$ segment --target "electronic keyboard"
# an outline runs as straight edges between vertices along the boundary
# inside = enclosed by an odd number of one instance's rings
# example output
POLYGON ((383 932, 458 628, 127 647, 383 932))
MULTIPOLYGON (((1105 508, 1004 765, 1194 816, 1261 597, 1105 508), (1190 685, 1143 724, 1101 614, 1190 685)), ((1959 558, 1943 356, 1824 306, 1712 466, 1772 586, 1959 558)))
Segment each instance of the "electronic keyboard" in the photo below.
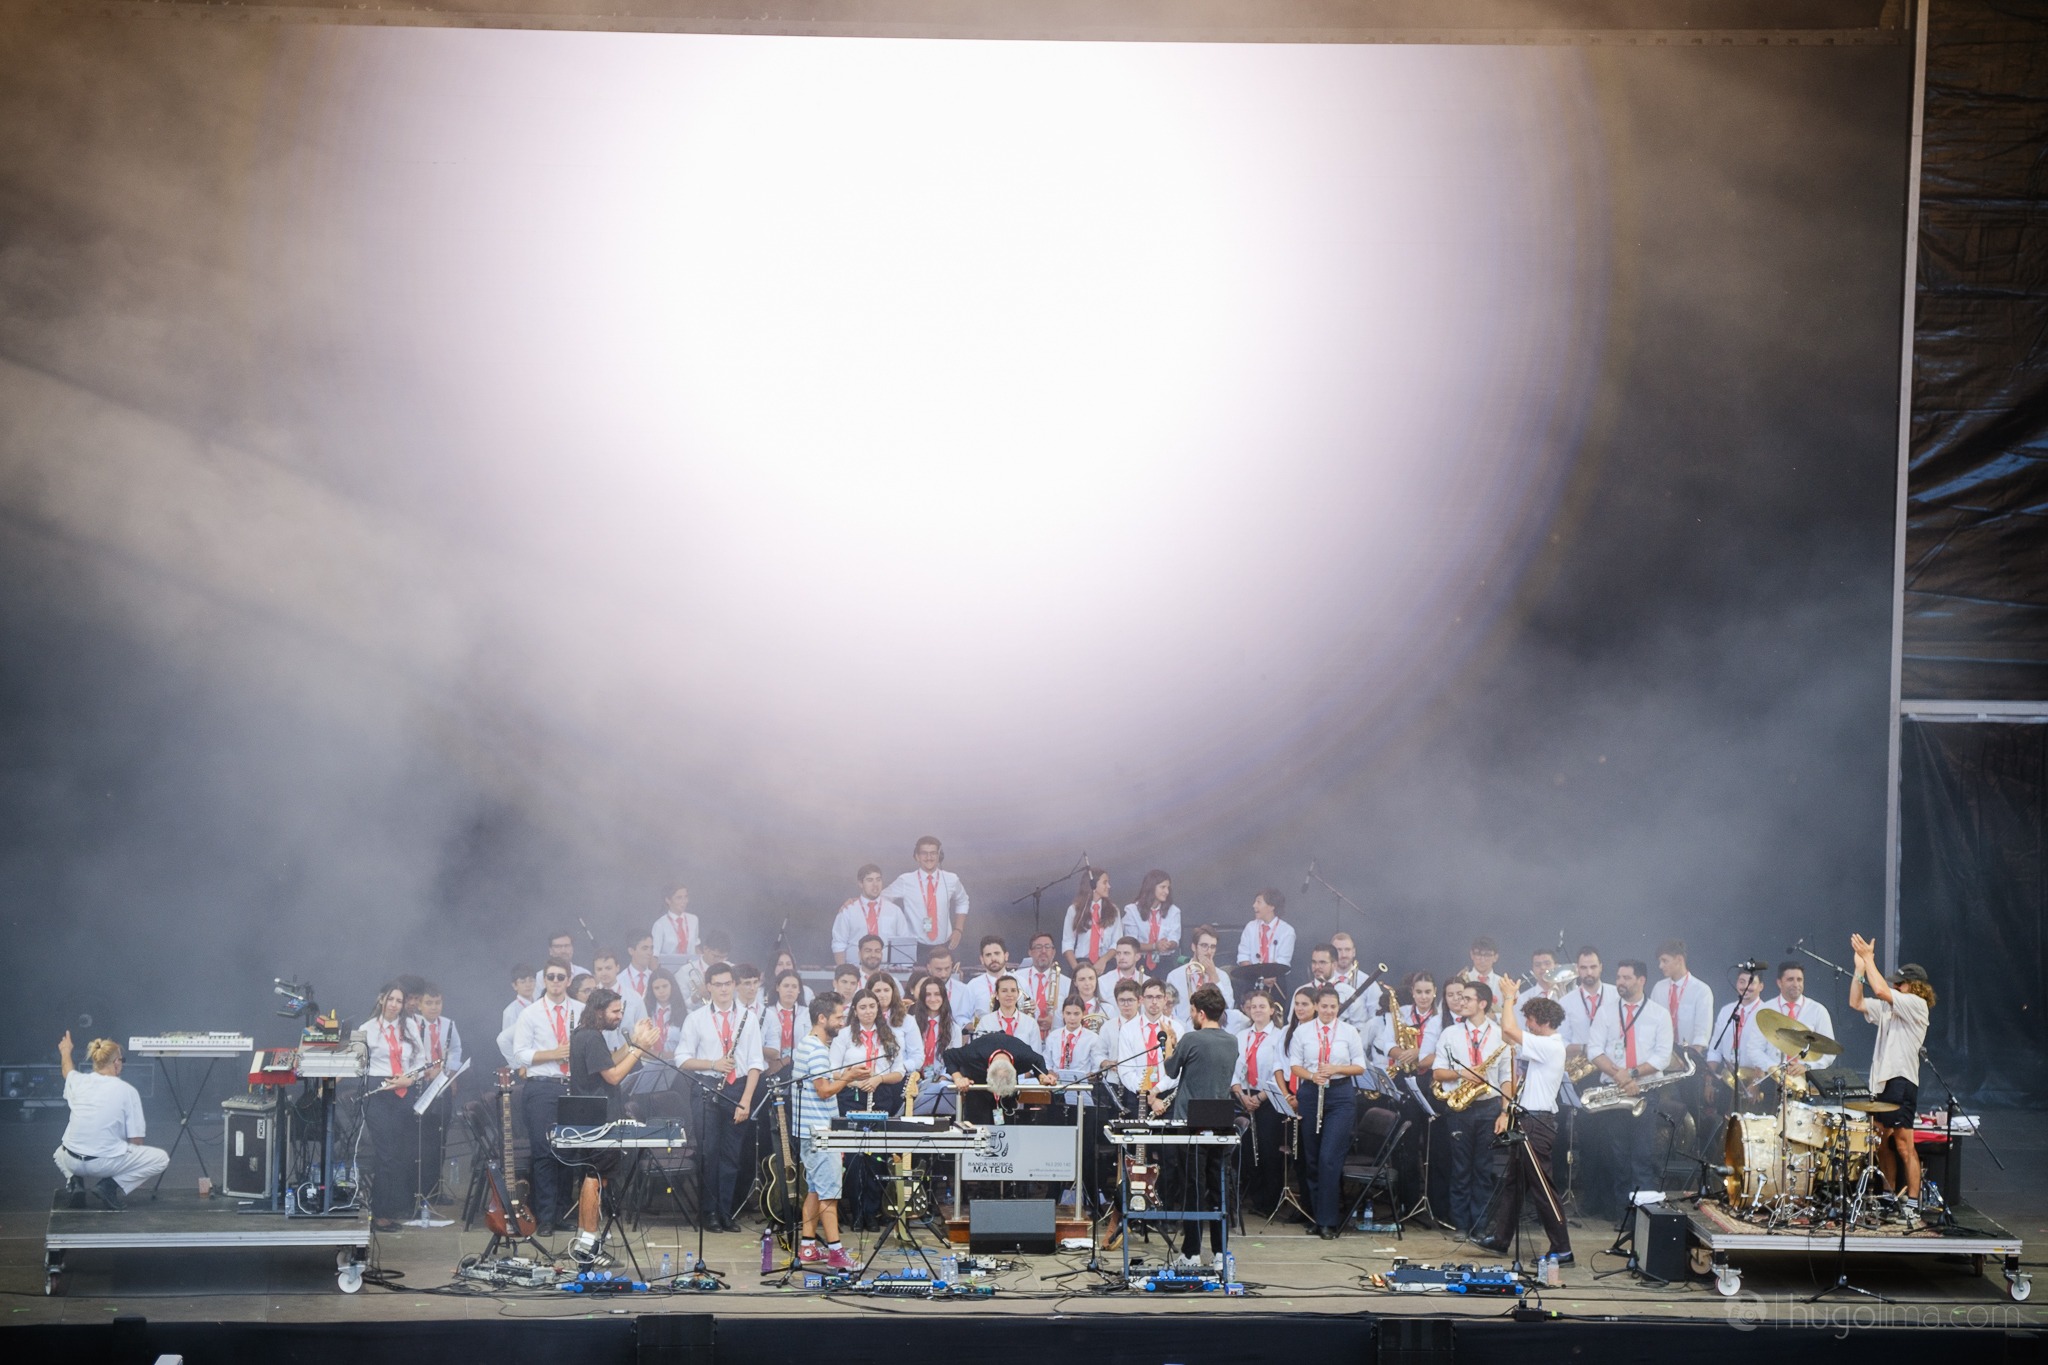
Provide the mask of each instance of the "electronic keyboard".
POLYGON ((327 1079, 360 1077, 366 1073, 368 1064, 366 1045, 357 1043, 331 1046, 302 1045, 298 1053, 297 1069, 300 1076, 306 1079, 327 1079))
POLYGON ((251 1053, 255 1045, 252 1036, 224 1031, 172 1032, 159 1035, 141 1035, 130 1037, 126 1051, 132 1055, 165 1057, 226 1058, 245 1056, 251 1053))
POLYGON ((558 1149, 579 1150, 627 1150, 679 1148, 685 1144, 685 1132, 679 1120, 648 1124, 626 1118, 600 1125, 588 1126, 557 1125, 550 1130, 550 1144, 558 1149))
POLYGON ((936 1115, 901 1117, 878 1111, 853 1111, 830 1119, 829 1128, 836 1131, 930 1135, 956 1128, 955 1117, 948 1115, 936 1115))

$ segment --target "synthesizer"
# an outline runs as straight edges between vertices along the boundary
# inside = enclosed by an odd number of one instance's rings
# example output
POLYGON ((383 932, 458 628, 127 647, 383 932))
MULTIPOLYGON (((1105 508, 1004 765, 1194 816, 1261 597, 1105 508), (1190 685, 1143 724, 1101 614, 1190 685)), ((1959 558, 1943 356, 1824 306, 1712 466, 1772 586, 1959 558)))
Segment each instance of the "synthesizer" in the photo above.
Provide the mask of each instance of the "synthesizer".
POLYGON ((887 1130, 833 1128, 812 1134, 811 1141, 819 1151, 889 1155, 974 1154, 984 1152, 989 1142, 987 1133, 975 1126, 963 1125, 932 1129, 904 1129, 893 1126, 887 1130))
POLYGON ((829 1126, 834 1131, 929 1135, 953 1130, 956 1126, 953 1116, 927 1116, 893 1117, 881 1111, 874 1111, 872 1115, 859 1111, 831 1118, 829 1126))
POLYGON ((298 1075, 306 1079, 327 1079, 360 1077, 366 1073, 368 1064, 366 1047, 361 1043, 336 1046, 318 1046, 304 1043, 298 1051, 297 1064, 298 1075))
POLYGON ((230 1058, 250 1055, 255 1046, 253 1038, 247 1035, 223 1031, 173 1032, 156 1035, 139 1035, 131 1037, 125 1050, 131 1055, 165 1057, 230 1058))

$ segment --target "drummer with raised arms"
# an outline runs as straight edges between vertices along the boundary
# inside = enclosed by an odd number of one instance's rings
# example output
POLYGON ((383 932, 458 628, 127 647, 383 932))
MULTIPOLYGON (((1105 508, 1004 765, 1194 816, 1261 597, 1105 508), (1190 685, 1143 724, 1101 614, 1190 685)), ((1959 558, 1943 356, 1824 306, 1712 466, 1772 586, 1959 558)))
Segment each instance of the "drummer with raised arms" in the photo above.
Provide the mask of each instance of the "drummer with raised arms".
POLYGON ((1918 1202, 1921 1191, 1921 1169, 1914 1143, 1913 1127, 1916 1115, 1920 1055, 1936 996, 1923 967, 1915 963, 1904 964, 1888 983, 1876 965, 1874 942, 1859 935, 1850 936, 1856 966, 1849 993, 1849 1007, 1862 1013, 1878 1029, 1868 1081, 1876 1104, 1894 1106, 1871 1114, 1881 1139, 1876 1158, 1892 1190, 1918 1202))

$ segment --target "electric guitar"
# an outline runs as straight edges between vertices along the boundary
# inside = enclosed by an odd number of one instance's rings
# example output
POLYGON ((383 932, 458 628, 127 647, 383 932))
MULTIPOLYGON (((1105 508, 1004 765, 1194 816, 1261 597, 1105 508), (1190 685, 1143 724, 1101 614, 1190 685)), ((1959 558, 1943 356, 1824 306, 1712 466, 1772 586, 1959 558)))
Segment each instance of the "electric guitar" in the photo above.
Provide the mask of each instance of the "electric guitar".
POLYGON ((497 1070, 496 1078, 501 1114, 501 1159, 489 1159, 484 1220, 496 1238, 531 1238, 536 1230, 536 1220, 531 1210, 520 1199, 513 1180, 507 1174, 513 1167, 514 1149, 511 1113, 511 1093, 513 1086, 513 1070, 508 1067, 497 1070))

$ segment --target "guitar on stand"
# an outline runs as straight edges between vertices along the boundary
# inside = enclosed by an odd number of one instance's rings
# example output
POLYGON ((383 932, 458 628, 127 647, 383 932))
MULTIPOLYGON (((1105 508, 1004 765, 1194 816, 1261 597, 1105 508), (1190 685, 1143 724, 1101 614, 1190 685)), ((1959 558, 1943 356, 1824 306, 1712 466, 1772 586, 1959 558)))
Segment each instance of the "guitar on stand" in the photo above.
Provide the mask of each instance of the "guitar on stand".
POLYGON ((805 1196, 801 1169, 793 1155, 789 1125, 788 1107, 793 1099, 786 1086, 796 1084, 794 1078, 778 1089, 770 1102, 774 1110, 777 1148, 762 1161, 760 1209, 770 1228, 763 1234, 762 1274, 790 1273, 797 1267, 796 1244, 805 1196), (784 1264, 773 1264, 777 1248, 784 1255, 784 1264))
POLYGON ((514 1073, 510 1067, 498 1069, 496 1076, 501 1122, 501 1155, 486 1162, 485 1222, 492 1235, 483 1255, 484 1260, 496 1257, 502 1248, 509 1251, 523 1243, 531 1246, 543 1260, 551 1256, 535 1239, 536 1221, 531 1209, 520 1199, 514 1173, 514 1142, 511 1111, 511 1096, 514 1073))

